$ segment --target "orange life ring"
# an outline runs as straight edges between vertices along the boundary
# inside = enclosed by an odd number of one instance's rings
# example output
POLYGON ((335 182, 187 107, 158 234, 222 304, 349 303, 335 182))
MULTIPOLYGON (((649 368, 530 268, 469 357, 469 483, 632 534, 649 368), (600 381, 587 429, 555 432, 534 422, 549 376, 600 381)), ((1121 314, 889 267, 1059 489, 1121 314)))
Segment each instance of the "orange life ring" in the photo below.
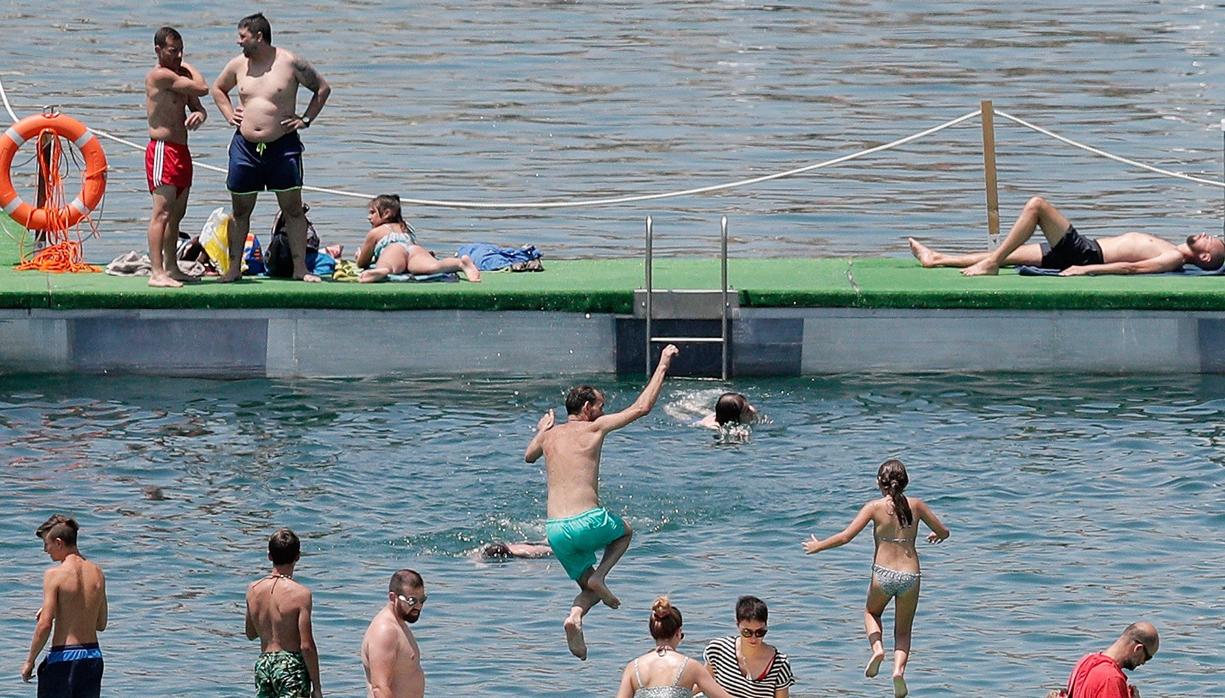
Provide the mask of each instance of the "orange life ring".
POLYGON ((66 221, 68 227, 75 225, 101 203, 105 188, 107 161, 99 139, 81 122, 60 113, 44 113, 22 119, 0 135, 0 206, 14 220, 28 229, 47 230, 51 219, 66 221), (26 202, 15 192, 10 172, 15 154, 24 143, 36 137, 46 129, 73 142, 80 150, 85 160, 84 184, 81 194, 59 211, 49 211, 45 208, 37 208, 26 202))

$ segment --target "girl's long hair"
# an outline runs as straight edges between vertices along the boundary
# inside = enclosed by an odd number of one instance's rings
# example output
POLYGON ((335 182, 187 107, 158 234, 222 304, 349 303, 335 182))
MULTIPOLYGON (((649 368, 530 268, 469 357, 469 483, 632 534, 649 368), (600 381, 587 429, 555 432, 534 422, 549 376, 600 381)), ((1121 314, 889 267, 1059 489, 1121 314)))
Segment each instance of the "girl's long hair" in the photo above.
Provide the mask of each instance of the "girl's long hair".
POLYGON ((878 484, 885 494, 891 498, 895 513, 902 528, 908 527, 915 521, 906 497, 903 493, 908 484, 908 475, 904 465, 900 460, 890 459, 882 463, 878 471, 878 484))

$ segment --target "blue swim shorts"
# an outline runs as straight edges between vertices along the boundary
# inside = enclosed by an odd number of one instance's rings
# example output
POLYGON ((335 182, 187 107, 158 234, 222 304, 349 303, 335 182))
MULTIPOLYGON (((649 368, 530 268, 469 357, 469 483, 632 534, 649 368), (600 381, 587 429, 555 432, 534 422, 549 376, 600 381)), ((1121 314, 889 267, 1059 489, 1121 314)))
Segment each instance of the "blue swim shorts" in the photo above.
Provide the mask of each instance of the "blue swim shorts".
POLYGON ((229 163, 226 184, 228 190, 235 194, 249 194, 265 191, 284 191, 302 188, 303 182, 302 154, 304 147, 297 132, 289 132, 274 141, 266 143, 257 143, 246 140, 237 130, 229 147, 229 163))
POLYGON ((596 551, 602 550, 609 544, 625 534, 625 526, 621 518, 600 507, 570 517, 547 520, 545 526, 546 536, 555 555, 571 579, 578 581, 596 562, 596 551))

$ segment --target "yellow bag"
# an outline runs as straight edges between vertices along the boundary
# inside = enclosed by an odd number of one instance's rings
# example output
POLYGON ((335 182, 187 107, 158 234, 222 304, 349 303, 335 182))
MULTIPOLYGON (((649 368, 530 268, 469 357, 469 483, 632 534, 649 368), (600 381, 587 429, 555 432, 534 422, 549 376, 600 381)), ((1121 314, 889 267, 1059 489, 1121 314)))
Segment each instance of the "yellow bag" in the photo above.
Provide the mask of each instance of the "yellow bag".
POLYGON ((230 262, 228 239, 228 226, 233 217, 222 207, 218 207, 210 214, 203 227, 199 237, 199 241, 215 267, 223 275, 227 274, 230 262))

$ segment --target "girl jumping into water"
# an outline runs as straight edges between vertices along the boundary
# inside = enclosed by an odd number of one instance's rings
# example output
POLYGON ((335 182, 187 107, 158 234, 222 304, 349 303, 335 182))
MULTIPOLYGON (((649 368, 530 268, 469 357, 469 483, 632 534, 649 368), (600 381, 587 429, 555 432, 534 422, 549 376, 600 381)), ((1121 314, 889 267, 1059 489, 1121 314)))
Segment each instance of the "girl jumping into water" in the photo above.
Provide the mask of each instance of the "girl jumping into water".
POLYGON ((391 274, 403 274, 426 275, 451 272, 463 272, 470 282, 480 282, 480 273, 469 256, 455 257, 439 260, 431 252, 416 244, 415 233, 402 216, 401 204, 398 195, 380 195, 370 201, 368 219, 372 228, 367 235, 357 255, 357 265, 364 269, 359 278, 363 284, 381 281, 391 274))
POLYGON ((872 656, 865 670, 865 677, 875 677, 885 656, 882 638, 882 615, 890 599, 895 598, 895 656, 893 679, 895 698, 902 698, 908 694, 904 673, 911 645, 911 631, 920 591, 920 568, 915 543, 918 532, 917 521, 922 520, 932 532, 928 536, 928 543, 938 543, 948 538, 950 532, 923 501, 903 494, 909 480, 905 467, 899 460, 891 459, 881 464, 877 477, 877 485, 883 496, 866 504, 843 531, 821 541, 814 535, 803 543, 805 553, 812 554, 844 545, 852 540, 872 521, 874 527, 875 553, 864 617, 867 638, 871 646, 872 656))

